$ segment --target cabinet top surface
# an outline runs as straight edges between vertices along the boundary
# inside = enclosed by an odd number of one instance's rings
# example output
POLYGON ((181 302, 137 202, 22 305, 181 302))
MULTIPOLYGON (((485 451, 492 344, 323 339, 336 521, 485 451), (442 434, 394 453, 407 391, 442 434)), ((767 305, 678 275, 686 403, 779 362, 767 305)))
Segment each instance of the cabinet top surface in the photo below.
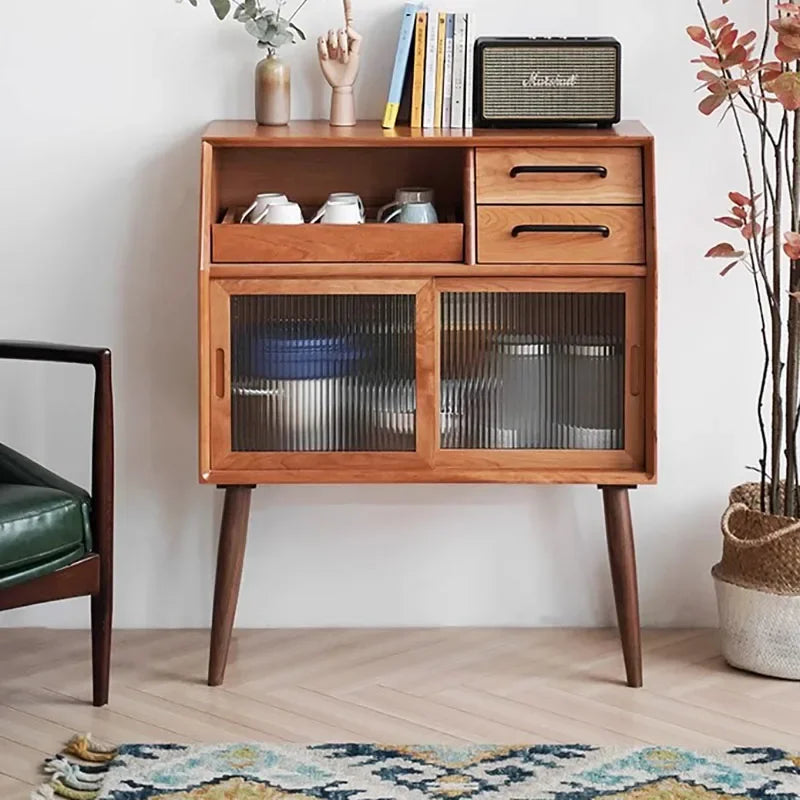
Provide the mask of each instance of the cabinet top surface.
POLYGON ((288 126, 266 127, 247 120, 213 121, 204 132, 203 141, 219 147, 505 147, 569 145, 580 146, 614 146, 637 145, 651 140, 652 136, 639 121, 624 121, 610 129, 600 129, 591 127, 575 128, 500 129, 449 130, 445 129, 420 130, 403 126, 388 130, 383 129, 379 121, 360 121, 353 127, 331 127, 327 120, 292 121, 288 126))

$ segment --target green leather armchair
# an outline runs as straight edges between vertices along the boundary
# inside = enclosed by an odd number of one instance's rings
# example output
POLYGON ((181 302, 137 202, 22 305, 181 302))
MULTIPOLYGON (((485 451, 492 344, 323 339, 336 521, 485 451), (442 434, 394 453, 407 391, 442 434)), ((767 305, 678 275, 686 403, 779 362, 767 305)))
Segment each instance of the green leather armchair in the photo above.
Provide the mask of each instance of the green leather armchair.
POLYGON ((113 409, 110 350, 106 349, 23 342, 0 341, 0 359, 60 362, 91 365, 95 373, 92 455, 92 485, 90 494, 0 443, 0 611, 34 604, 87 595, 91 596, 93 699, 95 707, 108 703, 113 595, 113 502, 114 486, 113 409))

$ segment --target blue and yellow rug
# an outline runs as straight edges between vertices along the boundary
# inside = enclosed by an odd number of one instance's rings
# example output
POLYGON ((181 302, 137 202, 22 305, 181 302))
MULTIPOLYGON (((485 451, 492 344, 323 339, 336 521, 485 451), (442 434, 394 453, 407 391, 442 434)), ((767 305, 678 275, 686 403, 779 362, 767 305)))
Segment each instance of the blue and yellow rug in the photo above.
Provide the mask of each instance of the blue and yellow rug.
POLYGON ((40 788, 38 797, 71 797, 80 800, 300 800, 562 800, 627 799, 634 800, 715 800, 733 798, 754 798, 758 800, 800 800, 800 748, 794 753, 772 748, 735 748, 709 754, 671 747, 610 748, 581 745, 468 746, 458 747, 367 744, 327 744, 308 746, 277 746, 262 744, 210 745, 124 745, 92 766, 84 760, 94 749, 80 738, 84 748, 74 746, 50 765, 53 782, 40 788))

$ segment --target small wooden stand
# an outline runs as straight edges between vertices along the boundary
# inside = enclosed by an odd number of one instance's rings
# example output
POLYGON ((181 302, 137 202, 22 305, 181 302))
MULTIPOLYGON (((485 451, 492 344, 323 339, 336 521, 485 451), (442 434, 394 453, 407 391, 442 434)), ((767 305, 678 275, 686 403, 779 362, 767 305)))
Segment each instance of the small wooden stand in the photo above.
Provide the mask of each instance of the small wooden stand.
MULTIPOLYGON (((657 285, 654 142, 641 124, 627 121, 612 129, 429 131, 383 130, 377 121, 338 129, 321 120, 272 129, 245 122, 213 122, 203 139, 199 297, 200 361, 200 481, 226 488, 215 590, 209 683, 218 686, 223 679, 241 577, 252 487, 263 484, 420 483, 472 483, 591 484, 602 488, 612 577, 629 686, 642 686, 636 563, 627 489, 656 482, 656 336, 657 285), (486 445, 486 426, 472 425, 480 434, 458 448, 445 438, 454 413, 446 360, 482 341, 471 363, 502 339, 509 331, 491 315, 465 317, 465 308, 526 308, 522 356, 558 350, 560 369, 611 346, 617 366, 588 371, 549 420, 549 446, 521 445, 514 437, 524 426, 490 424, 493 445, 486 445), (358 337, 377 336, 365 348, 395 354, 369 366, 379 372, 404 348, 402 382, 414 391, 413 403, 391 409, 393 436, 381 439, 385 446, 349 444, 334 425, 333 446, 298 444, 297 434, 319 429, 308 420, 329 418, 331 394, 306 395, 300 412, 291 384, 300 375, 268 376, 257 366, 286 343, 284 326, 306 323, 313 304, 314 325, 335 334, 295 335, 295 344, 330 347, 352 318, 359 321, 358 337), (245 207, 261 192, 282 192, 306 209, 317 209, 333 191, 358 192, 368 210, 390 202, 399 186, 432 187, 443 225, 284 226, 239 225, 230 209, 245 207), (617 416, 615 425, 587 425, 571 417, 579 400, 601 395, 617 416), (392 308, 391 333, 377 315, 365 326, 366 311, 392 308), (269 435, 283 426, 296 426, 287 441, 269 435), (270 399, 281 393, 292 401, 282 408, 270 399)), ((473 381, 468 405, 482 409, 490 384, 473 381)), ((366 358, 339 345, 334 358, 366 358)), ((375 419, 387 409, 371 408, 375 419)))

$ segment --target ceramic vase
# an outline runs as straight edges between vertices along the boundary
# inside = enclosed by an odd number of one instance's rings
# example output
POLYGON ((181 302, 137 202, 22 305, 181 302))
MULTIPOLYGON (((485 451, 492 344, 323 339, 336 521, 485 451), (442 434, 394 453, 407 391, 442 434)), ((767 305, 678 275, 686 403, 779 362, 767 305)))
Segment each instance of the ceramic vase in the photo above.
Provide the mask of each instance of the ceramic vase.
POLYGON ((290 122, 291 110, 291 82, 290 67, 278 57, 276 53, 271 53, 257 64, 255 76, 255 99, 256 119, 259 125, 276 126, 286 125, 290 122))

